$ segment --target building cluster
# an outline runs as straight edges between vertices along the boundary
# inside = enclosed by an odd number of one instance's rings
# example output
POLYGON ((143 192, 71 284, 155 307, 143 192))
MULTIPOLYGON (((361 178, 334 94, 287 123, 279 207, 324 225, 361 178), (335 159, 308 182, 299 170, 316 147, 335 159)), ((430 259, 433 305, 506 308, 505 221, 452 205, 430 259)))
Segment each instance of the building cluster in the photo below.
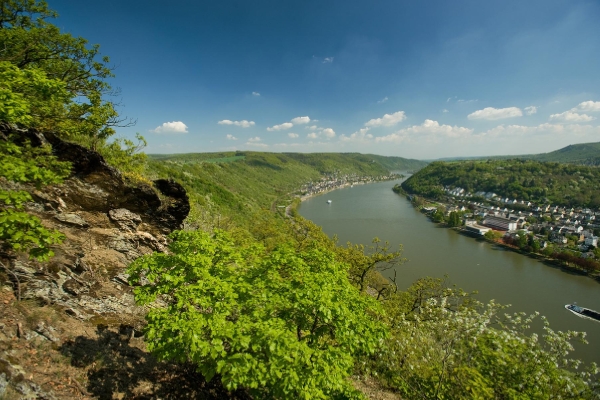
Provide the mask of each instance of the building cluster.
POLYGON ((589 250, 598 247, 599 237, 593 233, 600 231, 600 210, 581 207, 563 207, 547 204, 539 205, 523 200, 502 198, 491 192, 480 192, 473 194, 467 192, 461 188, 444 188, 450 201, 446 206, 446 215, 454 211, 462 212, 466 230, 472 233, 482 235, 491 230, 503 232, 508 235, 516 235, 520 231, 536 234, 542 248, 547 245, 547 241, 560 245, 566 245, 569 238, 574 239, 583 256, 593 256, 589 250), (490 200, 499 205, 494 206, 471 200, 473 196, 490 200), (545 232, 544 236, 538 233, 545 232))
POLYGON ((333 174, 327 174, 317 181, 312 181, 303 185, 300 190, 302 196, 310 196, 331 191, 342 187, 381 181, 397 179, 399 175, 393 174, 373 177, 371 176, 360 176, 356 174, 339 174, 335 173, 333 174))

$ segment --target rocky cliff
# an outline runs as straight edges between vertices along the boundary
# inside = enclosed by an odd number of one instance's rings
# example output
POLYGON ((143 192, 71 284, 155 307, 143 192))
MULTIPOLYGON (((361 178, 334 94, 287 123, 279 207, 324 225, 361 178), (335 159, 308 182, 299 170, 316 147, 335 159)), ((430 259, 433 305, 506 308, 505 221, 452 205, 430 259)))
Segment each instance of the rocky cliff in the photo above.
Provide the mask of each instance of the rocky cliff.
MULTIPOLYGON (((132 288, 128 284, 125 269, 134 258, 156 251, 165 251, 168 233, 181 226, 190 208, 185 188, 171 180, 158 180, 151 183, 127 183, 121 174, 105 162, 101 155, 76 144, 66 142, 51 134, 44 135, 32 130, 18 132, 21 137, 28 138, 34 146, 49 143, 58 159, 72 162, 72 173, 63 183, 41 189, 0 180, 1 187, 29 191, 35 201, 27 204, 27 211, 40 218, 45 226, 62 232, 66 238, 63 243, 55 248, 55 255, 48 263, 35 262, 20 254, 0 254, 0 260, 11 269, 2 275, 4 283, 0 288, 0 398, 79 398, 88 396, 101 398, 128 397, 168 397, 167 393, 180 393, 183 389, 187 395, 203 390, 220 392, 206 383, 189 367, 176 365, 166 367, 147 354, 141 337, 145 310, 135 305, 132 288)), ((13 132, 10 127, 0 125, 0 138, 13 132)))

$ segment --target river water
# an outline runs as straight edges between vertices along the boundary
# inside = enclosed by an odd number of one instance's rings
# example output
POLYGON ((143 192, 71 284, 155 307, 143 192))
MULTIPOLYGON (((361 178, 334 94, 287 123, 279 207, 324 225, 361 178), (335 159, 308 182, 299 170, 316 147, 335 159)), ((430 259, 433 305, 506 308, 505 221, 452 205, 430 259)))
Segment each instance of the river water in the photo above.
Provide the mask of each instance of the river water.
POLYGON ((347 242, 369 244, 375 236, 390 243, 395 251, 400 243, 404 248, 403 254, 409 261, 397 268, 397 281, 401 289, 407 288, 414 281, 423 276, 442 277, 447 273, 450 283, 467 291, 478 291, 477 299, 484 302, 493 299, 499 303, 512 305, 507 312, 523 311, 529 313, 537 311, 548 318, 552 330, 571 330, 587 332, 588 345, 576 345, 574 356, 588 362, 594 361, 600 365, 600 323, 578 317, 565 309, 564 304, 573 303, 600 311, 600 283, 587 277, 567 272, 539 261, 478 239, 465 236, 453 230, 434 224, 423 214, 416 210, 404 196, 397 195, 390 189, 402 179, 344 188, 308 199, 301 204, 299 212, 302 216, 320 225, 328 236, 338 235, 340 244, 347 242))

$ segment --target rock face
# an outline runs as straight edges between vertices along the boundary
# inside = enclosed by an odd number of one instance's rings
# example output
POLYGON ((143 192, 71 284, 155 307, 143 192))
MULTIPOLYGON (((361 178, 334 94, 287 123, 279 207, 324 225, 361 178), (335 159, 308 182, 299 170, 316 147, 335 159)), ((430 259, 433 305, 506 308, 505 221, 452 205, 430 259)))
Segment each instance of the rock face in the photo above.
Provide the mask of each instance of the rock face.
MULTIPOLYGON (((146 311, 136 306, 124 270, 135 259, 145 254, 167 251, 167 235, 174 230, 180 228, 190 209, 188 197, 184 188, 172 180, 157 180, 152 185, 138 182, 129 184, 118 171, 107 164, 101 155, 76 144, 66 142, 52 134, 42 134, 34 130, 20 131, 5 125, 0 125, 0 138, 16 133, 22 138, 26 138, 34 145, 51 144, 53 153, 61 160, 72 162, 72 173, 62 184, 45 187, 41 190, 0 180, 0 185, 11 189, 28 190, 35 201, 27 205, 27 211, 38 217, 46 227, 60 231, 65 237, 65 241, 54 249, 55 255, 48 263, 38 263, 17 255, 8 256, 0 254, 2 261, 18 274, 19 282, 12 282, 21 299, 32 299, 61 307, 71 317, 81 320, 100 318, 139 319, 146 311)), ((40 326, 34 331, 52 341, 53 333, 46 327, 40 326)))

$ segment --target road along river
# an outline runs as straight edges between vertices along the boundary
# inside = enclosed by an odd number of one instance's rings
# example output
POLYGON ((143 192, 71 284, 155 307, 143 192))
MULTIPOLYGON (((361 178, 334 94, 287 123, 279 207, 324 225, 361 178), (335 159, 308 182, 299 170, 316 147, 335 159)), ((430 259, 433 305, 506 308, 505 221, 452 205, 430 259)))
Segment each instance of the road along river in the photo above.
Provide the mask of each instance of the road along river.
POLYGON ((574 330, 587 332, 588 345, 577 345, 574 356, 588 362, 594 361, 600 365, 600 323, 578 317, 565 309, 563 305, 575 302, 579 305, 600 311, 600 283, 588 277, 567 272, 531 258, 481 240, 465 236, 455 231, 430 222, 427 217, 415 209, 405 197, 396 194, 390 189, 401 180, 348 187, 307 199, 300 206, 299 213, 304 217, 320 225, 329 236, 338 235, 340 244, 347 242, 369 244, 374 237, 389 241, 395 251, 400 243, 404 246, 404 255, 409 261, 398 268, 398 282, 401 289, 407 288, 414 281, 423 276, 442 277, 447 273, 450 282, 467 291, 477 290, 480 302, 494 299, 499 303, 512 305, 507 312, 523 311, 529 313, 536 311, 547 317, 553 330, 574 330))

